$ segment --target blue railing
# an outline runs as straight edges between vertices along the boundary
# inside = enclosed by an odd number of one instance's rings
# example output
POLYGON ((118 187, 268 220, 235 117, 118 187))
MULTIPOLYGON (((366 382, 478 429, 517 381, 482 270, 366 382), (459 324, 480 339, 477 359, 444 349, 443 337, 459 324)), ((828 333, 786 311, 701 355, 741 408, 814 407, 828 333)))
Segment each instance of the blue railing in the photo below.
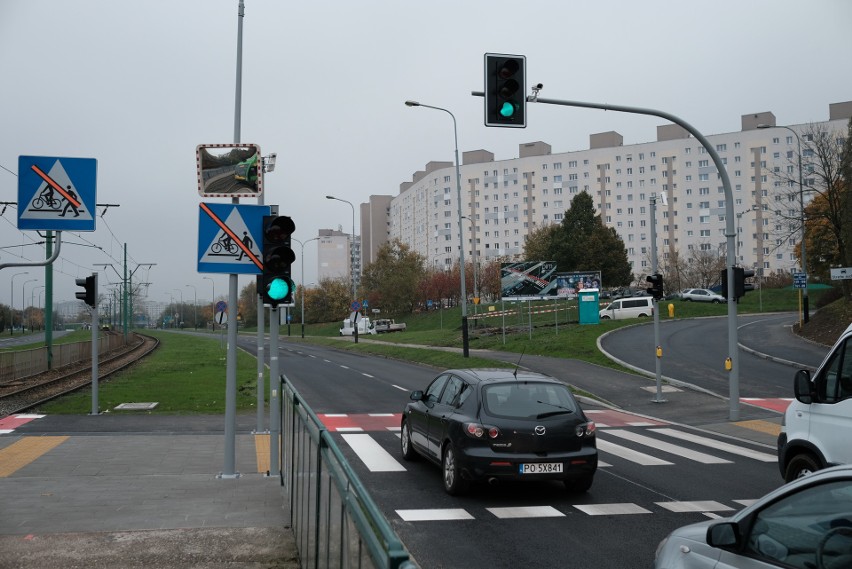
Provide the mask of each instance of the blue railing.
POLYGON ((291 523, 303 569, 369 568, 380 569, 416 569, 416 565, 386 519, 373 501, 325 427, 287 379, 283 377, 279 390, 282 395, 281 416, 281 482, 289 497, 291 523))

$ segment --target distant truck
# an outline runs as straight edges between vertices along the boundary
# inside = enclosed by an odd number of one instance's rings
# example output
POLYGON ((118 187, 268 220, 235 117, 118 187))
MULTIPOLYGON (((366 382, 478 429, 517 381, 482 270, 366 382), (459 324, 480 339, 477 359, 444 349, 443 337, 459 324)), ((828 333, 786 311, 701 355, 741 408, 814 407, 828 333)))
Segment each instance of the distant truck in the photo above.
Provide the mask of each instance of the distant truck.
POLYGON ((392 319, 376 319, 374 328, 377 334, 396 332, 401 332, 406 330, 406 323, 397 323, 392 319))
MULTIPOLYGON (((377 333, 373 322, 367 317, 357 318, 357 326, 358 328, 357 333, 360 335, 369 334, 374 335, 377 333)), ((343 325, 339 332, 340 336, 352 336, 355 330, 352 324, 352 320, 349 318, 343 320, 343 325)))

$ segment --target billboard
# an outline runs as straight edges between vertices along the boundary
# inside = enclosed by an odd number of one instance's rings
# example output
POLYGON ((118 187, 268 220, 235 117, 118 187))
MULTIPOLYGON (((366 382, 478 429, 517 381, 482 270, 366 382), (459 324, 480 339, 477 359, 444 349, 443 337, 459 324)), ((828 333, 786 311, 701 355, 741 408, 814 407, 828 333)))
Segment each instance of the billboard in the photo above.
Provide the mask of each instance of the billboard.
POLYGON ((601 289, 602 285, 601 271, 556 272, 556 263, 551 261, 539 261, 535 262, 501 263, 501 297, 505 300, 541 300, 547 298, 576 298, 579 291, 590 288, 601 289))
POLYGON ((538 261, 534 262, 501 263, 501 298, 508 300, 525 300, 530 299, 535 300, 556 294, 556 262, 551 262, 538 261))
POLYGON ((561 298, 573 298, 577 296, 578 292, 584 289, 592 288, 600 290, 602 285, 601 271, 582 271, 576 272, 557 273, 556 277, 556 290, 555 295, 561 298))

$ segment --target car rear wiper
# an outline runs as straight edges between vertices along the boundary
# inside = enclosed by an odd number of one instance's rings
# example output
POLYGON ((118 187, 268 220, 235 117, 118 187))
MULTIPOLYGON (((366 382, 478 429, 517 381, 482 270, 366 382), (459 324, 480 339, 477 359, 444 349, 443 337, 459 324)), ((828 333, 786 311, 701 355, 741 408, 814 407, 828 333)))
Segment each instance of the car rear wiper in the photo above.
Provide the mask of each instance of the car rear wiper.
POLYGON ((539 400, 535 402, 540 404, 545 405, 559 409, 559 411, 553 411, 536 415, 538 418, 543 418, 560 414, 567 413, 573 413, 574 410, 563 406, 546 402, 539 400))

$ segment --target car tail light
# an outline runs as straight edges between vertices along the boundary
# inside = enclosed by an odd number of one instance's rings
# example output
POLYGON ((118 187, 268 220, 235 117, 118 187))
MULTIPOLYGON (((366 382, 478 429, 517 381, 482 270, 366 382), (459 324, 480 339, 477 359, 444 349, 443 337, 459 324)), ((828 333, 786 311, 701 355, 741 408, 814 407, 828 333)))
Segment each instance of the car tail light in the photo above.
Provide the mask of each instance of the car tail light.
POLYGON ((588 423, 578 425, 576 428, 576 434, 578 438, 586 437, 590 437, 595 436, 596 428, 596 424, 592 421, 586 422, 588 423))
POLYGON ((466 423, 464 426, 464 430, 468 436, 477 439, 486 439, 484 438, 496 439, 500 434, 499 428, 492 426, 487 426, 477 423, 466 423))

